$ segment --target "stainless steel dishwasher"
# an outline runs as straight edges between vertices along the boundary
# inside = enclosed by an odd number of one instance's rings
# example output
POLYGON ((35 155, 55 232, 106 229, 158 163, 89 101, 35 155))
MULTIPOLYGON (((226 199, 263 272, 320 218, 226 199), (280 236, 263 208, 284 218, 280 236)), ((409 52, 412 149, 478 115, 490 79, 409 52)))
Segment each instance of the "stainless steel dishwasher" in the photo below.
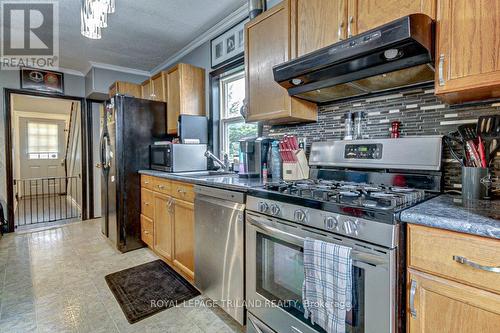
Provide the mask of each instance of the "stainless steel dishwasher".
POLYGON ((194 189, 196 194, 194 203, 195 211, 195 285, 203 294, 211 299, 239 323, 244 326, 245 316, 243 304, 244 300, 244 255, 245 197, 244 193, 216 188, 196 185, 194 189))

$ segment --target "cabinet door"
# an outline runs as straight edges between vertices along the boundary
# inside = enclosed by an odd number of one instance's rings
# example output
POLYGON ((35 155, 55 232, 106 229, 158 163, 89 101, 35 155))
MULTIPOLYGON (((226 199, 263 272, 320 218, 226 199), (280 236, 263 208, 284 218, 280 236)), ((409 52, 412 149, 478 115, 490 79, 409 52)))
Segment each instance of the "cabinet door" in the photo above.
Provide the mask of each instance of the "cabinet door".
POLYGON ((423 13, 435 19, 436 15, 436 0, 349 0, 348 7, 348 35, 355 35, 377 27, 384 24, 404 16, 416 13, 423 13))
POLYGON ((152 95, 153 90, 152 89, 152 81, 149 79, 148 79, 141 84, 141 98, 144 99, 152 99, 151 95, 152 95))
POLYGON ((346 37, 347 9, 346 4, 348 0, 291 0, 291 34, 292 58, 301 56, 308 53, 330 45, 346 37))
POLYGON ((160 73, 156 75, 151 79, 152 83, 152 86, 153 90, 154 100, 166 102, 167 101, 166 94, 166 82, 164 73, 160 73))
POLYGON ((168 196, 157 194, 155 194, 154 199, 155 204, 154 223, 154 250, 169 260, 172 260, 173 238, 173 215, 172 198, 168 196))
POLYGON ((408 333, 434 333, 438 332, 469 333, 493 333, 500 332, 500 295, 478 289, 416 271, 410 270, 408 276, 408 333), (412 297, 412 283, 414 292, 412 297))
POLYGON ((500 0, 439 0, 439 15, 437 23, 436 78, 436 94, 456 93, 449 96, 449 102, 457 102, 487 98, 496 98, 500 96, 500 0))
POLYGON ((289 56, 289 33, 287 25, 287 11, 283 1, 256 19, 248 23, 246 27, 246 63, 247 81, 248 113, 247 119, 253 121, 273 118, 288 115, 287 104, 287 91, 275 82, 272 69, 276 65, 282 63, 288 60, 289 56))
POLYGON ((174 265, 180 269, 193 280, 194 277, 194 204, 180 200, 175 200, 174 213, 174 265))
POLYGON ((179 68, 180 67, 176 66, 168 72, 168 82, 167 86, 168 92, 168 97, 167 120, 167 134, 177 134, 177 127, 178 117, 180 113, 180 97, 181 99, 180 90, 180 73, 179 68))

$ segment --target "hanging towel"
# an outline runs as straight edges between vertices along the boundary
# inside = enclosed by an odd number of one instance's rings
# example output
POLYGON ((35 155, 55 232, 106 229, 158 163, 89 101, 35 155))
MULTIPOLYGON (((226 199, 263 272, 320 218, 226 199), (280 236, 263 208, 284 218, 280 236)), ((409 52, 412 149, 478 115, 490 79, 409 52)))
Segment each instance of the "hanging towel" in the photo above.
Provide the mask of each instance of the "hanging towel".
POLYGON ((304 271, 305 275, 302 292, 304 308, 305 318, 309 318, 313 323, 318 325, 329 333, 345 333, 346 327, 345 321, 347 312, 351 310, 352 306, 352 267, 351 248, 314 239, 307 238, 304 242, 304 271))

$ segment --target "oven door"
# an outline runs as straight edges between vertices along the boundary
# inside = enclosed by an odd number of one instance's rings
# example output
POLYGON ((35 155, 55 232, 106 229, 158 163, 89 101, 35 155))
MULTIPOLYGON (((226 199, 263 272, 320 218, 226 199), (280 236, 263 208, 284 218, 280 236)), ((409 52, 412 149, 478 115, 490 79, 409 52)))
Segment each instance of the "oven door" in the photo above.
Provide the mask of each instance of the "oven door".
POLYGON ((248 311, 278 332, 312 333, 325 331, 304 318, 304 311, 302 305, 302 286, 304 279, 303 252, 303 241, 307 237, 352 247, 353 269, 353 307, 346 317, 346 333, 394 333, 396 324, 395 287, 395 250, 378 247, 358 241, 290 223, 247 211, 246 220, 246 298, 248 311))
POLYGON ((171 145, 150 145, 150 165, 151 169, 163 171, 171 171, 172 162, 171 159, 172 154, 171 153, 171 145))

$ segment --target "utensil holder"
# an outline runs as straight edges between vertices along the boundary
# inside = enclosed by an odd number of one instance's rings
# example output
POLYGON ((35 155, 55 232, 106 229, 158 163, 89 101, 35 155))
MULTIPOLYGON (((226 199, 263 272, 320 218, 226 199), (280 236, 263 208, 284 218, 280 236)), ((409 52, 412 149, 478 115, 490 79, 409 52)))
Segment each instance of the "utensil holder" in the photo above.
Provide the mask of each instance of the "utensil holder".
POLYGON ((466 167, 462 167, 462 200, 478 200, 483 199, 488 197, 491 181, 489 177, 489 168, 466 167))
POLYGON ((309 168, 307 159, 304 150, 301 149, 293 151, 296 158, 296 162, 283 162, 283 179, 287 181, 301 180, 309 178, 309 168))

